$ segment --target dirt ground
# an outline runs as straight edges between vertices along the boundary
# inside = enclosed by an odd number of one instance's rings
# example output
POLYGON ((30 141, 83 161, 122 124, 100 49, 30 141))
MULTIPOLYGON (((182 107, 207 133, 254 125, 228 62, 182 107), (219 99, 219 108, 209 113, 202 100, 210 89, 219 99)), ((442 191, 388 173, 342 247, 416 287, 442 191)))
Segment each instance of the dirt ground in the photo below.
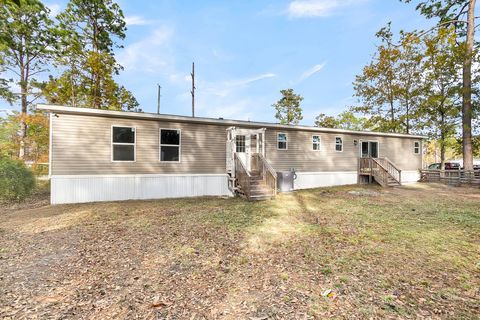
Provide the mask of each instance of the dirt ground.
POLYGON ((342 319, 389 318, 477 319, 480 311, 480 189, 419 184, 390 189, 355 186, 309 190, 280 195, 274 200, 254 203, 235 198, 172 199, 50 206, 42 196, 23 205, 3 205, 0 210, 0 319, 136 319, 313 319, 331 317, 342 319))

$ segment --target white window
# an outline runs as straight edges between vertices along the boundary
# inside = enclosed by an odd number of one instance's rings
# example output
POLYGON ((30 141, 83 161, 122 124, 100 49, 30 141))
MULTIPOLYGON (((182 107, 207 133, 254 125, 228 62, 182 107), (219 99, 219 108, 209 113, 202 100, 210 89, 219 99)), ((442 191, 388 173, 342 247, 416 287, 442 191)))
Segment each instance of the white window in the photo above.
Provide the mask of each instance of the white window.
POLYGON ((277 136, 277 149, 280 150, 287 150, 288 148, 288 142, 287 140, 288 138, 286 133, 278 133, 277 136))
POLYGON ((414 144, 414 154, 420 154, 420 143, 419 141, 415 141, 414 144))
POLYGON ((245 140, 245 136, 243 135, 237 135, 236 138, 236 152, 239 153, 244 153, 246 148, 245 140))
POLYGON ((136 136, 136 132, 135 127, 130 127, 112 126, 112 161, 119 162, 135 162, 135 152, 136 136))
POLYGON ((321 145, 321 140, 319 135, 313 135, 312 138, 312 150, 315 151, 320 151, 321 145))
POLYGON ((160 138, 159 136, 160 144, 160 162, 180 162, 181 135, 181 131, 177 129, 160 129, 160 138))
POLYGON ((335 137, 335 151, 338 152, 342 152, 343 150, 343 138, 341 137, 335 137))

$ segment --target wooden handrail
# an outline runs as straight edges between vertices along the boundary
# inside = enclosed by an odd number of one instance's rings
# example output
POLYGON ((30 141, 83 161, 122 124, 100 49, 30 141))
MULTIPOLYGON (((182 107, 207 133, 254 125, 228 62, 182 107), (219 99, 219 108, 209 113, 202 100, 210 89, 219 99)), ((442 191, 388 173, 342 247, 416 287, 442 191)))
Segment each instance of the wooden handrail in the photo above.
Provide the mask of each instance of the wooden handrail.
POLYGON ((388 184, 389 178, 393 179, 401 185, 401 170, 395 165, 387 158, 368 158, 359 158, 359 162, 358 166, 359 174, 369 175, 374 177, 377 182, 383 186, 387 186, 388 184))
POLYGON ((271 190, 274 196, 277 194, 277 179, 275 170, 273 168, 264 157, 262 154, 258 153, 256 155, 260 163, 261 161, 261 171, 262 177, 271 190))
POLYGON ((378 158, 369 158, 380 166, 380 167, 386 171, 388 171, 388 169, 380 162, 378 158))
MULTIPOLYGON (((254 172, 258 172, 262 179, 271 191, 273 196, 275 196, 277 192, 277 180, 276 173, 273 168, 268 162, 260 153, 254 153, 249 156, 251 156, 250 163, 254 172)), ((251 181, 252 175, 247 169, 245 164, 238 155, 237 153, 234 154, 235 174, 236 182, 239 187, 237 190, 239 190, 244 194, 246 198, 250 200, 252 195, 251 192, 251 181)))
POLYGON ((234 154, 235 171, 235 175, 237 183, 241 186, 241 190, 247 198, 248 199, 250 199, 250 192, 251 188, 250 183, 250 179, 251 175, 250 174, 243 163, 244 162, 239 158, 237 153, 234 154))
POLYGON ((384 157, 385 158, 370 158, 374 161, 379 164, 380 167, 388 172, 389 175, 399 183, 401 184, 401 170, 398 169, 388 158, 384 157))
POLYGON ((400 171, 402 170, 398 168, 389 158, 385 157, 384 156, 385 161, 386 159, 388 163, 398 171, 400 171))
POLYGON ((376 181, 383 187, 387 187, 388 185, 388 178, 387 174, 388 172, 383 166, 380 162, 373 158, 371 158, 371 172, 376 181), (377 167, 379 167, 384 170, 377 170, 377 167))
POLYGON ((274 176, 276 176, 276 172, 270 164, 265 158, 262 154, 258 153, 259 158, 260 158, 265 165, 269 172, 274 176))
POLYGON ((235 158, 239 160, 238 161, 241 167, 245 173, 248 177, 251 177, 251 175, 246 168, 246 167, 242 160, 238 157, 237 153, 235 153, 235 158))

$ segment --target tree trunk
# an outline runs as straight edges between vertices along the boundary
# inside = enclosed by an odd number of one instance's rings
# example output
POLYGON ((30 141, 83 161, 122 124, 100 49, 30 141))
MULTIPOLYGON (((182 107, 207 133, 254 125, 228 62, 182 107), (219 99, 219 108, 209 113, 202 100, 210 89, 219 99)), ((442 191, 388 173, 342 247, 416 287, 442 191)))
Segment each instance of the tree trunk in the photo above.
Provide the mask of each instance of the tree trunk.
MULTIPOLYGON (((445 170, 445 141, 441 141, 440 148, 440 168, 441 170, 445 170)), ((444 139, 443 137, 442 140, 444 139)))
POLYGON ((441 117, 440 136, 440 168, 441 170, 445 170, 445 142, 446 144, 445 137, 446 137, 445 132, 445 116, 443 112, 441 112, 441 117))
POLYGON ((463 65, 463 89, 462 112, 462 119, 463 141, 462 145, 463 149, 463 164, 465 170, 473 170, 472 136, 472 104, 471 100, 472 94, 472 83, 471 79, 472 75, 472 60, 474 40, 475 17, 474 15, 476 0, 470 0, 469 2, 468 17, 465 59, 463 65))
POLYGON ((25 158, 25 141, 27 134, 27 127, 26 123, 27 113, 27 98, 28 88, 26 71, 24 67, 23 62, 20 66, 20 85, 21 103, 20 126, 20 138, 19 155, 19 159, 24 160, 25 158))
POLYGON ((410 118, 409 112, 410 107, 408 102, 408 98, 407 97, 406 108, 406 134, 409 134, 410 129, 409 116, 410 118))
POLYGON ((394 105, 393 101, 390 101, 390 107, 391 119, 391 123, 393 132, 396 132, 395 118, 394 115, 394 105))

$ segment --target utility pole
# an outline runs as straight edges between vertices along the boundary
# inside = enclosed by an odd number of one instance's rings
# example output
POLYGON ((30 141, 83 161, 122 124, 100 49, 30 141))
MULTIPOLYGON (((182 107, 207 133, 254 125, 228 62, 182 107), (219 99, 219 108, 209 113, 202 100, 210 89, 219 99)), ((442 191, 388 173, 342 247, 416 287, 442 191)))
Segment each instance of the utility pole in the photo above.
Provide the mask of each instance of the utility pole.
POLYGON ((195 88, 196 90, 195 83, 195 66, 193 61, 192 63, 192 70, 191 74, 192 80, 192 88, 191 92, 192 98, 192 117, 195 117, 195 88))
POLYGON ((157 103, 157 114, 160 114, 160 106, 161 90, 161 86, 158 84, 157 83, 158 88, 157 103))

